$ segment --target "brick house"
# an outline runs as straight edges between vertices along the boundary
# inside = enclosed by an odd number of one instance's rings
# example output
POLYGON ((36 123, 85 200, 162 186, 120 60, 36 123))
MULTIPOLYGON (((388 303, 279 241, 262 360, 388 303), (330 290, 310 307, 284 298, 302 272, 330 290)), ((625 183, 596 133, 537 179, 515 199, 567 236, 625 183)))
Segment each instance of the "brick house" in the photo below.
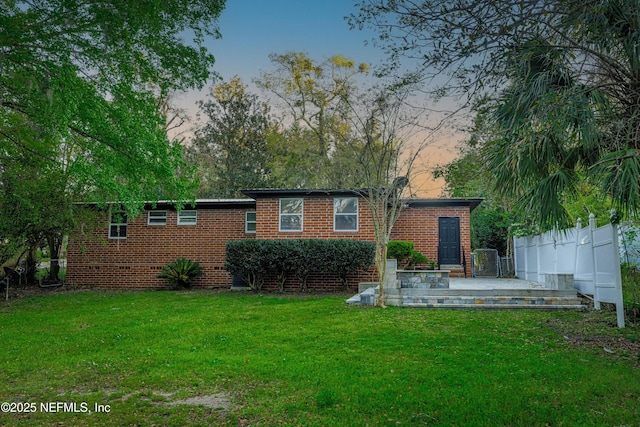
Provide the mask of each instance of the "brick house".
MULTIPOLYGON (((140 216, 132 219, 114 212, 104 215, 104 222, 90 230, 79 229, 69 238, 66 283, 109 288, 162 288, 166 286, 163 280, 156 277, 162 266, 181 257, 197 261, 204 267, 204 274, 194 286, 229 288, 233 280, 224 269, 225 247, 227 241, 250 238, 271 239, 292 239, 303 238, 373 240, 373 226, 366 200, 347 190, 248 190, 242 192, 250 198, 225 200, 196 200, 195 205, 178 212, 170 204, 161 202, 154 206, 148 205, 140 216)), ((393 230, 392 239, 413 241, 416 249, 443 268, 451 269, 454 275, 470 275, 470 268, 464 268, 471 254, 470 233, 470 213, 482 199, 410 199, 406 204, 393 230)), ((340 289, 340 280, 325 276, 309 278, 309 288, 319 290, 340 289)), ((372 270, 350 278, 352 287, 361 281, 371 281, 376 276, 372 270)), ((296 284, 292 281, 288 288, 297 289, 296 284)))

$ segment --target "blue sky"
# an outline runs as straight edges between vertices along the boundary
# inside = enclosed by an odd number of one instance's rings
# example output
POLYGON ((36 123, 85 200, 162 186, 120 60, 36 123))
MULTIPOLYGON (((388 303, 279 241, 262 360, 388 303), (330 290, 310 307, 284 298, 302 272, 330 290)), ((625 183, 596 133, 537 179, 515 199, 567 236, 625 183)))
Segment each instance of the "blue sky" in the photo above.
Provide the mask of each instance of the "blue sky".
MULTIPOLYGON (((250 84, 263 71, 274 70, 268 56, 272 53, 282 54, 291 51, 306 52, 311 58, 319 62, 334 55, 341 54, 352 59, 358 63, 364 62, 372 66, 380 64, 384 56, 379 49, 364 43, 372 38, 374 33, 349 29, 345 16, 356 11, 353 0, 228 0, 219 20, 219 28, 223 38, 208 41, 207 48, 215 57, 214 71, 226 81, 237 75, 255 92, 260 92, 250 84)), ((192 91, 178 98, 179 107, 186 109, 193 115, 197 112, 196 101, 206 98, 213 81, 201 91, 192 91)))
POLYGON ((344 18, 348 14, 356 11, 352 1, 348 0, 228 0, 219 22, 222 39, 210 42, 210 49, 216 58, 216 70, 226 80, 237 74, 245 80, 250 80, 258 76, 260 71, 268 71, 271 67, 268 57, 269 53, 284 53, 288 51, 304 51, 312 58, 319 61, 337 54, 342 54, 358 62, 365 62, 373 65, 380 62, 382 56, 381 52, 372 46, 365 46, 365 40, 371 38, 371 33, 350 29, 344 18))

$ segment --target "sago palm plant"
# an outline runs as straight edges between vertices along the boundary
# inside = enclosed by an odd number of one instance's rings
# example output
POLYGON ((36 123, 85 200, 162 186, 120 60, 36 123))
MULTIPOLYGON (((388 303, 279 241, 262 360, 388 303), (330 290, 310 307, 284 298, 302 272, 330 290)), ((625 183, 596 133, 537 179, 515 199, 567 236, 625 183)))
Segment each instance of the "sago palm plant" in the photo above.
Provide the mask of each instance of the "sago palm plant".
POLYGON ((158 275, 159 278, 163 278, 171 285, 175 287, 189 288, 194 280, 203 274, 203 270, 199 263, 183 258, 179 258, 174 262, 162 267, 162 271, 158 275))

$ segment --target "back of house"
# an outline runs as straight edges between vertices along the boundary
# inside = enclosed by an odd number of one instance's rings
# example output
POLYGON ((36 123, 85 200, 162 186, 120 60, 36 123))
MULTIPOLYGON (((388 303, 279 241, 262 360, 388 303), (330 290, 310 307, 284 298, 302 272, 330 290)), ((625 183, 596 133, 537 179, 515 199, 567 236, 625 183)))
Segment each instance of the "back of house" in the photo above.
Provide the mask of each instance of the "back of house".
MULTIPOLYGON (((367 202, 362 196, 349 190, 246 190, 247 199, 215 200, 196 200, 194 205, 178 211, 166 201, 147 205, 142 214, 134 218, 129 218, 113 206, 101 214, 102 221, 90 229, 79 228, 70 238, 68 249, 67 284, 108 288, 164 288, 167 284, 157 276, 162 267, 180 258, 186 258, 200 263, 205 272, 193 285, 197 287, 229 288, 237 278, 232 278, 224 268, 226 242, 231 240, 248 239, 346 239, 374 241, 373 223, 367 202)), ((440 268, 452 270, 452 275, 470 277, 470 213, 480 203, 481 199, 411 199, 406 202, 392 232, 392 239, 413 242, 416 250, 437 263, 440 268)), ((341 289, 341 279, 328 275, 318 275, 309 278, 308 289, 328 291, 341 289)), ((349 284, 356 287, 359 282, 376 280, 372 269, 349 277, 349 284)), ((297 289, 293 281, 286 288, 297 289)))

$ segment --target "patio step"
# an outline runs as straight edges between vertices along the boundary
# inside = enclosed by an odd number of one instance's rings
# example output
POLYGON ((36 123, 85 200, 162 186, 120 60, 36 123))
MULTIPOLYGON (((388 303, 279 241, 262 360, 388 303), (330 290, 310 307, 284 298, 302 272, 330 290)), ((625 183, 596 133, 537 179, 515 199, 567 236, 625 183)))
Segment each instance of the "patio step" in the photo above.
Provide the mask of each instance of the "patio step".
POLYGON ((582 302, 575 290, 559 290, 538 288, 534 289, 498 289, 429 289, 425 290, 415 289, 391 289, 387 294, 390 305, 399 305, 404 307, 423 308, 500 309, 539 309, 544 310, 567 309, 584 309, 582 302))
MULTIPOLYGON (((575 290, 528 289, 404 289, 386 289, 386 295, 387 305, 417 308, 470 309, 523 309, 546 310, 580 310, 586 308, 575 290)), ((348 302, 353 304, 368 305, 373 305, 377 293, 372 287, 364 292, 351 298, 348 302)))
POLYGON ((403 296, 401 305, 404 307, 421 308, 475 309, 525 309, 548 310, 580 310, 585 308, 579 297, 575 296, 496 296, 474 295, 472 296, 403 296))
POLYGON ((441 265, 439 268, 443 270, 449 270, 449 277, 454 278, 464 278, 465 276, 465 271, 463 266, 461 265, 441 265))

